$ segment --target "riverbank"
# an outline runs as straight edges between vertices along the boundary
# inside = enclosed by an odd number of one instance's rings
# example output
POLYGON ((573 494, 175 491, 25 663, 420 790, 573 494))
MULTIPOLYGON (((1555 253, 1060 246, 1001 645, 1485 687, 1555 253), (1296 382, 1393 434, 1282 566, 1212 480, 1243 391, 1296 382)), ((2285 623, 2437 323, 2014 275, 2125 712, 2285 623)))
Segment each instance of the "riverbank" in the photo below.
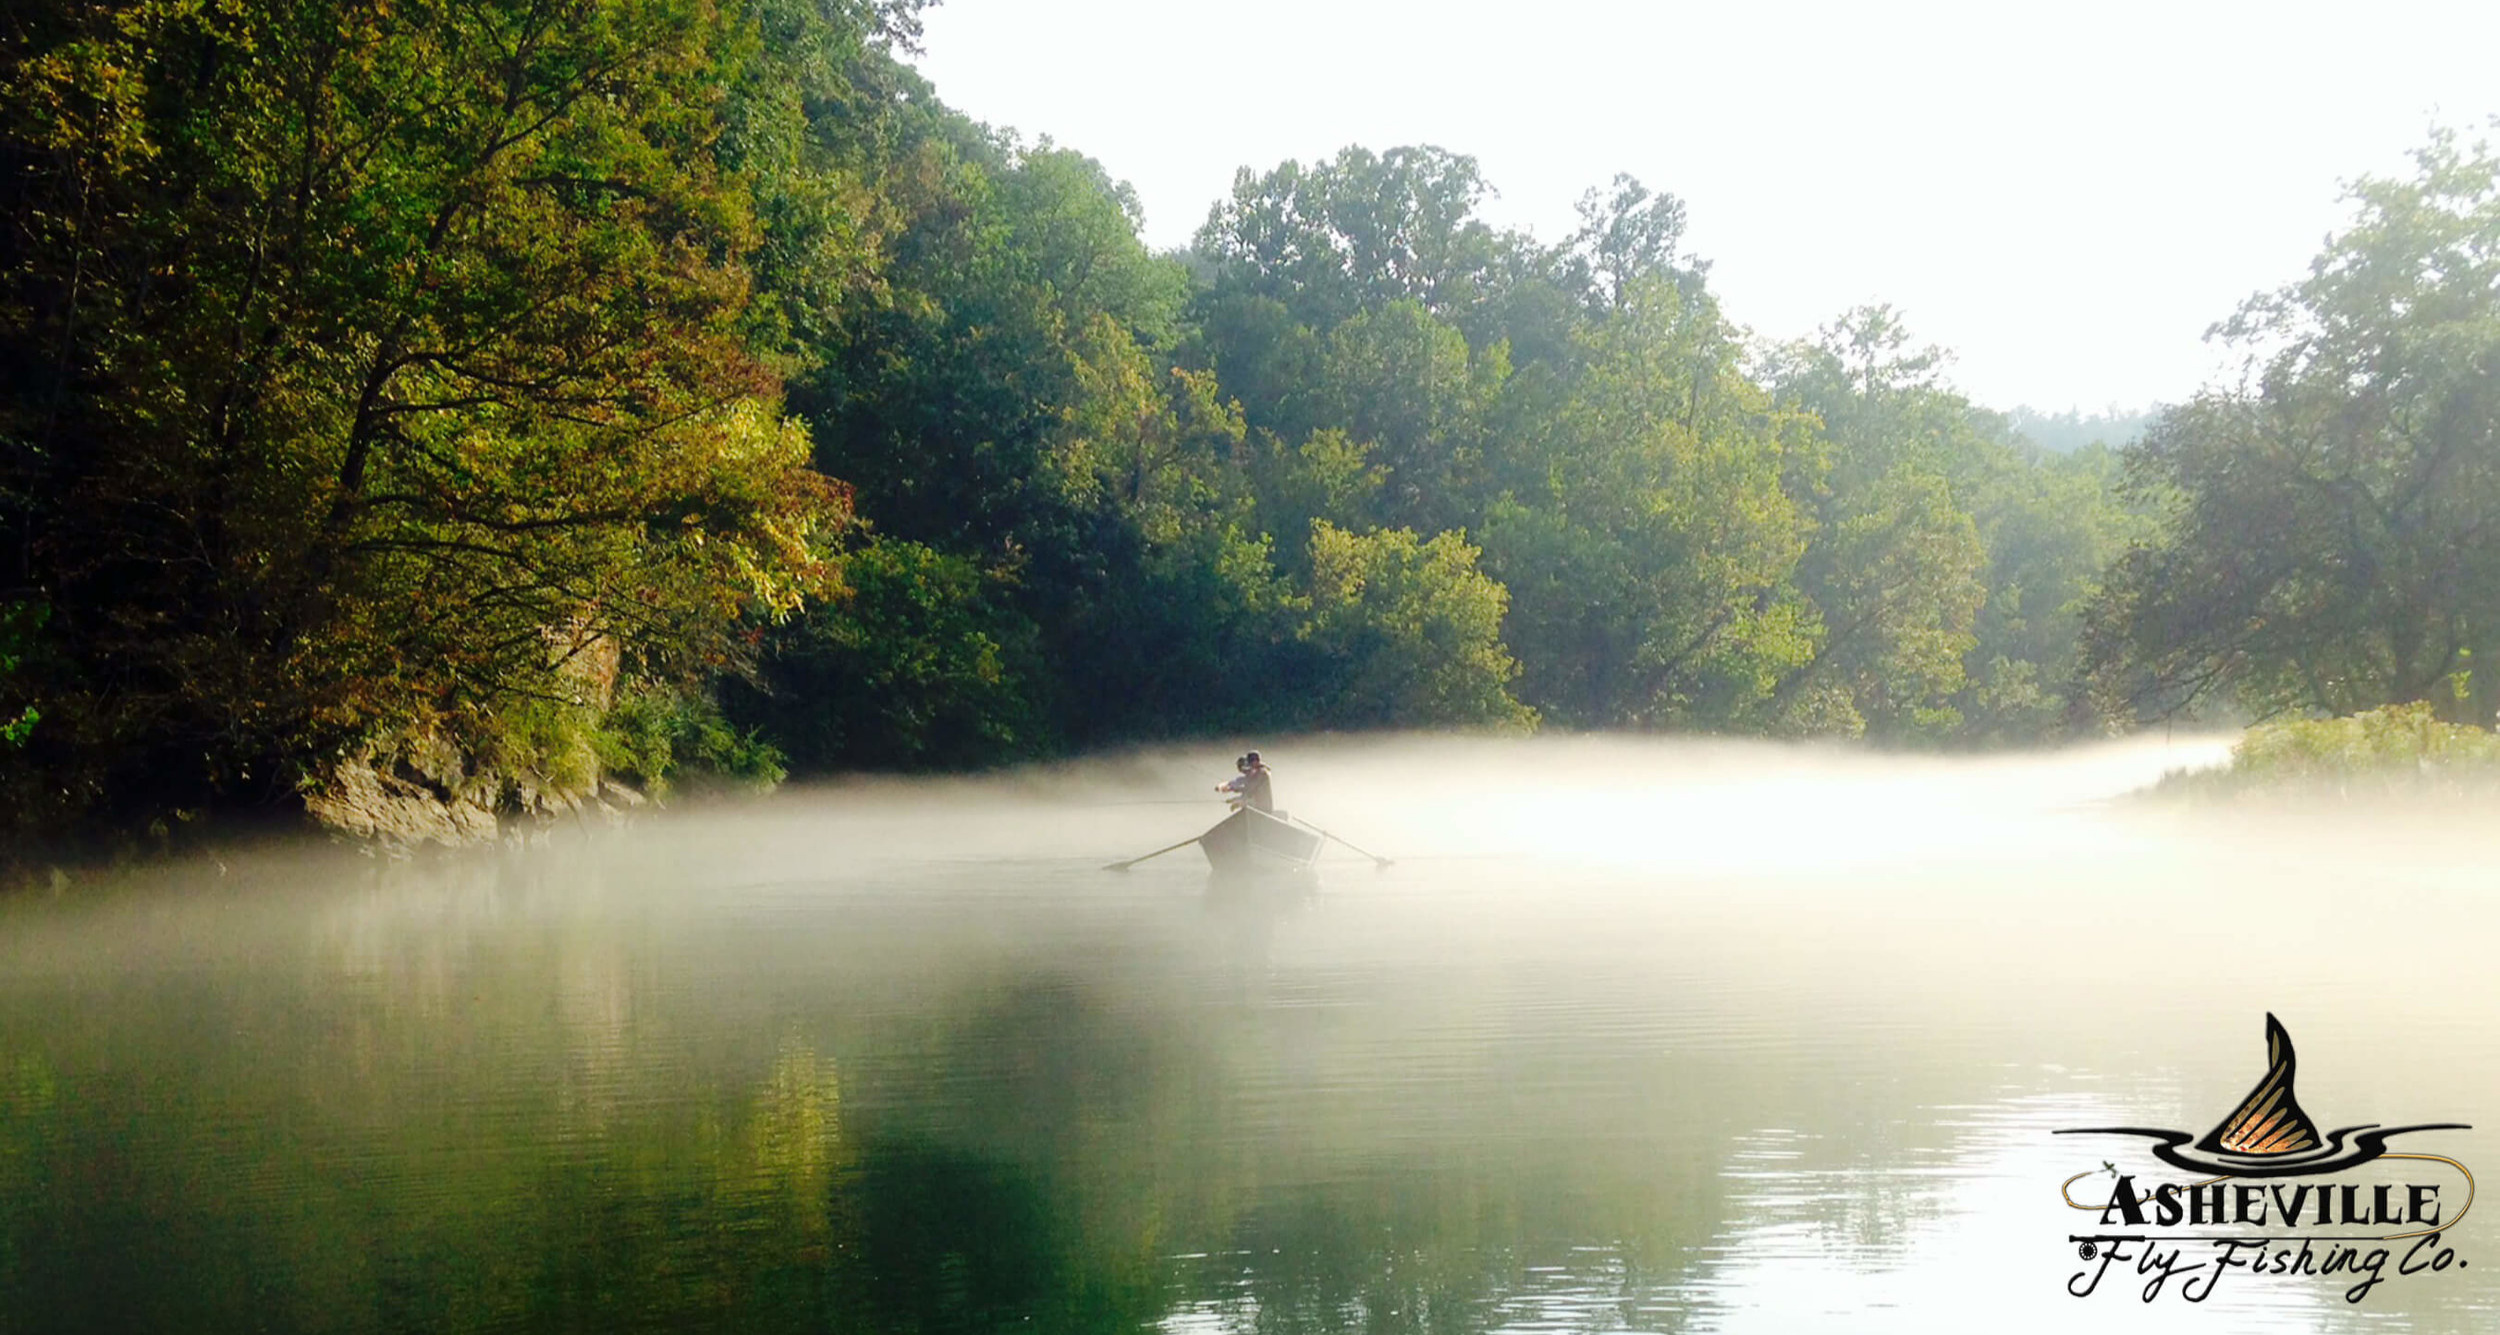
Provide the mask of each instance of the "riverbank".
POLYGON ((2257 724, 2243 734, 2224 765, 2169 773, 2145 795, 2152 800, 2194 803, 2257 802, 2486 800, 2500 795, 2500 733, 2437 720, 2430 704, 2416 702, 2337 718, 2284 720, 2257 724))

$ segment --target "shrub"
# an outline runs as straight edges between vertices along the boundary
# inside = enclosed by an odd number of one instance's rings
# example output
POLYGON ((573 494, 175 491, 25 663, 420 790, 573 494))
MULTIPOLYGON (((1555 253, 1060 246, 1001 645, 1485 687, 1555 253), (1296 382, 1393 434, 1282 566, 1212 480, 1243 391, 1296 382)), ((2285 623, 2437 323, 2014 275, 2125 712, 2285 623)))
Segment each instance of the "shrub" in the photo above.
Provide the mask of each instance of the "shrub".
POLYGON ((592 739, 599 762, 611 773, 632 779, 654 798, 666 797, 671 789, 690 780, 712 781, 759 790, 771 789, 788 775, 783 755, 753 731, 734 728, 708 693, 642 684, 625 688, 598 725, 592 739))
POLYGON ((2500 784, 2500 735, 2477 728, 2438 721, 2427 701, 2383 707, 2344 717, 2271 722, 2252 727, 2234 749, 2228 767, 2167 776, 2156 791, 2166 795, 2221 796, 2263 791, 2331 790, 2339 795, 2453 791, 2500 784))

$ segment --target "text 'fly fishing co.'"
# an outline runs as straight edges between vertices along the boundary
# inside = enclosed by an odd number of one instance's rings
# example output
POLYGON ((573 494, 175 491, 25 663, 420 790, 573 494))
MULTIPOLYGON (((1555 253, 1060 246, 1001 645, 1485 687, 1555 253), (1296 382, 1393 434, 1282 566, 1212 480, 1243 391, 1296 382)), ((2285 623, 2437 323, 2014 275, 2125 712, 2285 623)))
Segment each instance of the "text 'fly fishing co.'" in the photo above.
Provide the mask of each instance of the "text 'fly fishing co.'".
POLYGON ((2100 1231, 2068 1235, 2085 1265, 2068 1279, 2067 1290, 2079 1298, 2141 1280, 2138 1296, 2148 1304, 2170 1292, 2189 1302, 2204 1302, 2231 1276, 2252 1277, 2256 1282, 2335 1283, 2347 1303, 2361 1303, 2385 1282, 2440 1275, 2467 1266, 2447 1240, 2473 1203, 2474 1179, 2463 1163, 2439 1154, 2390 1151, 2386 1143, 2399 1135, 2471 1129, 2460 1123, 2346 1127, 2323 1135, 2294 1098, 2295 1055, 2287 1030, 2270 1014, 2266 1016, 2267 1072, 2236 1110, 2200 1139, 2181 1131, 2133 1127, 2080 1128, 2057 1135, 2148 1137, 2153 1158, 2188 1175, 2180 1181, 2137 1176, 2110 1162, 2068 1178, 2061 1188, 2068 1207, 2097 1214, 2100 1231), (2112 1178, 2106 1195, 2084 1181, 2096 1177, 2112 1178), (2330 1180, 2370 1165, 2379 1167, 2352 1180, 2330 1180))

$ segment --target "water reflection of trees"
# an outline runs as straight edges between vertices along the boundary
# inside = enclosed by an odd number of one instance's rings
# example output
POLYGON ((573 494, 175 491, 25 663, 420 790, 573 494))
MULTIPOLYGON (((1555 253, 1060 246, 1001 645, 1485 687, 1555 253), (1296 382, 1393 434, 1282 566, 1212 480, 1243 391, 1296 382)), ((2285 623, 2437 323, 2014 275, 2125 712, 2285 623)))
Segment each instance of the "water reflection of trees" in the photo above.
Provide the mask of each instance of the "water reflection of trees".
POLYGON ((0 990, 0 1329, 984 1331, 1474 1332, 1519 1325, 1670 1330, 1708 1323, 1733 1248, 1775 1269, 1777 1238, 1832 1265, 1883 1264, 1882 1249, 1934 1216, 1943 1197, 1918 1175, 1957 1147, 1934 1105, 1966 1079, 1967 1057, 1892 1043, 1872 1069, 1786 1046, 1814 1039, 1825 998, 1749 1014, 1743 1039, 1715 1041, 1665 1008, 1715 1003, 1651 969, 1514 950, 1396 959, 1360 971, 1314 965, 1307 939, 1345 923, 1321 902, 1194 900, 1149 940, 1032 952, 1003 930, 990 954, 951 949, 944 970, 906 977, 892 937, 769 918, 735 931, 679 911, 598 905, 580 888, 542 885, 523 866, 500 879, 374 890, 351 909, 303 920, 295 947, 212 942, 216 909, 190 909, 165 930, 200 951, 157 969, 68 968, 0 990))
MULTIPOLYGON (((1491 1325, 1503 1295, 1562 1238, 1596 1236, 1675 1259, 1714 1222, 1708 1204, 1639 1173, 1606 1190, 1519 1147, 1297 1145, 1205 1013, 1144 1003, 1069 977, 1041 975, 974 981, 933 1013, 785 1015, 775 1037, 651 1053, 687 1035, 663 998, 641 993, 615 942, 556 928, 376 952, 346 975, 163 976, 63 1001, 89 1007, 96 1024, 38 1026, 10 999, 0 1177, 0 1327, 70 1329, 963 1331, 1140 1329, 1188 1306, 1242 1329, 1472 1331, 1491 1325)), ((1255 1025, 1238 997, 1205 1002, 1255 1025)), ((1706 1163, 1680 1185, 1707 1189, 1706 1163)))

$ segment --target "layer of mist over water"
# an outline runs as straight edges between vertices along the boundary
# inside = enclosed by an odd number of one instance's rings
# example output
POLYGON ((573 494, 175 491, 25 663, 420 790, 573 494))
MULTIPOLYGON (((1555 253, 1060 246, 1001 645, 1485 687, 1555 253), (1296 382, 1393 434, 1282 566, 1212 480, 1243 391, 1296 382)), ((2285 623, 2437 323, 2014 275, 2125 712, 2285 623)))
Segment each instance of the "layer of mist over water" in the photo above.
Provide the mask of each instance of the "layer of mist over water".
MULTIPOLYGON (((655 818, 622 833, 559 829, 527 851, 393 864, 325 848, 192 864, 0 908, 0 1329, 525 1330, 1807 1330, 2085 1329, 2477 1331, 2500 1323, 2500 1216, 2468 1220, 2448 1240, 2471 1267, 2389 1281, 2354 1306, 2337 1281, 2227 1277, 2207 1302, 2139 1301, 2131 1272, 2085 1300, 2064 1292, 2096 1217, 2066 1208, 2058 1184, 2109 1159, 2160 1176, 2139 1142, 2051 1136, 2063 1126, 2212 1126, 2262 1072, 2268 1011, 2299 1043, 2301 1100, 2323 1125, 2500 1122, 2500 992, 2489 966, 2492 822, 2476 813, 2214 812, 2111 801, 2172 767, 2219 760, 2220 742, 2147 742, 2012 759, 1951 760, 1694 742, 1429 740, 1274 746, 1279 804, 1395 861, 1332 851, 1314 885, 1217 886, 1192 848, 1113 874, 1101 868, 1205 828, 1230 751, 1170 751, 976 781, 856 783, 655 818)), ((2484 1162, 2490 1130, 2424 1134, 2418 1148, 2484 1162)))

